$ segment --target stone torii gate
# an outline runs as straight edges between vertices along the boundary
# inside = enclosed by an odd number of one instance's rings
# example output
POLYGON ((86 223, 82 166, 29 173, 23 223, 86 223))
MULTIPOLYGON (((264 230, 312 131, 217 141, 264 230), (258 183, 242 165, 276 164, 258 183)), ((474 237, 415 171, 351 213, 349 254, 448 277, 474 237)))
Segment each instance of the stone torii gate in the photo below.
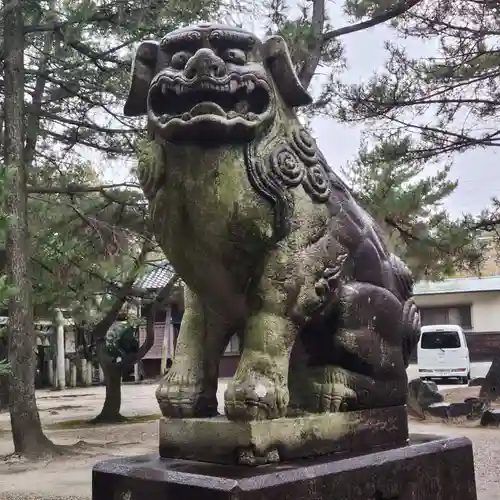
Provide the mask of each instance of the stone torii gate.
POLYGON ((37 321, 34 325, 37 347, 43 348, 43 357, 39 360, 41 364, 39 369, 42 374, 42 378, 49 381, 50 385, 55 389, 62 390, 68 387, 77 387, 77 382, 78 362, 81 362, 81 378, 84 385, 92 385, 93 371, 93 367, 92 362, 84 359, 78 359, 76 352, 75 332, 72 327, 73 321, 64 317, 63 313, 60 309, 56 309, 54 321, 43 320, 37 321))

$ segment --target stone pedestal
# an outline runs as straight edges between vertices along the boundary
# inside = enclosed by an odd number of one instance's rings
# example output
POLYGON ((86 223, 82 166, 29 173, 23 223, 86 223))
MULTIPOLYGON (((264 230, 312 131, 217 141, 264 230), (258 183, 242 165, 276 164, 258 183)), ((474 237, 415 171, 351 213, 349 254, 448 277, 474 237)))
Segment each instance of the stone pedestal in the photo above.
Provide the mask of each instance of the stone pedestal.
POLYGON ((246 422, 229 421, 223 416, 211 418, 175 419, 161 418, 159 427, 160 447, 160 456, 164 458, 175 458, 231 465, 259 465, 332 454, 373 452, 378 450, 402 446, 408 444, 408 425, 406 407, 404 406, 357 411, 292 416, 273 420, 266 420, 246 422))
POLYGON ((425 436, 411 436, 409 445, 379 452, 340 458, 326 456, 255 467, 235 466, 176 459, 163 459, 155 455, 116 459, 96 464, 93 470, 93 500, 186 500, 190 499, 211 500, 272 500, 276 499, 305 500, 477 500, 474 475, 472 448, 470 441, 465 438, 441 438, 425 436))

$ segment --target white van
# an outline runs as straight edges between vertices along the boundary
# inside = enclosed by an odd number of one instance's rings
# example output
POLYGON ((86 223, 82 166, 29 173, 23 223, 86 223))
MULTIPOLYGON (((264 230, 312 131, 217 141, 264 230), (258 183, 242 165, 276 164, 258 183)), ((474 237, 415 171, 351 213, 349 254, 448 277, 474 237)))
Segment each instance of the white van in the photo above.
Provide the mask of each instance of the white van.
POLYGON ((470 379, 470 367, 469 350, 467 346, 466 337, 460 326, 456 325, 430 325, 421 327, 421 334, 417 348, 417 359, 419 375, 420 379, 438 379, 457 378, 463 383, 467 384, 470 379))

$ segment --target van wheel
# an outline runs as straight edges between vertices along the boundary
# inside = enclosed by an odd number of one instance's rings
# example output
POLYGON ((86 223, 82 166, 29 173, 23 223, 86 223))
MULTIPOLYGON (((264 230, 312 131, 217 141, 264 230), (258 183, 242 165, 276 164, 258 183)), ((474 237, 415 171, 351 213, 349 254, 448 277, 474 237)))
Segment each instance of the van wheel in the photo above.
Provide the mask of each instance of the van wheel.
POLYGON ((468 385, 469 381, 469 375, 468 375, 464 377, 461 377, 461 380, 462 384, 467 385, 468 385))

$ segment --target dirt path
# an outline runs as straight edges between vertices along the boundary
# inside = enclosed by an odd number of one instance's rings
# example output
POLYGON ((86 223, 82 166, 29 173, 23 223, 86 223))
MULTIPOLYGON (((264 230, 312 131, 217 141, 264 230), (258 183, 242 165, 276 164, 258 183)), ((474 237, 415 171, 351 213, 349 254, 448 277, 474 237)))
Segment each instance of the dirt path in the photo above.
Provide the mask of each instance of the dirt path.
MULTIPOLYGON (((83 445, 78 446, 74 454, 68 455, 52 460, 35 464, 12 461, 0 463, 0 499, 51 499, 55 498, 76 499, 91 499, 91 471, 94 464, 99 461, 114 457, 152 453, 156 452, 158 440, 157 431, 157 421, 144 424, 130 424, 69 430, 47 431, 47 435, 57 444, 72 445, 80 441, 84 441, 83 445)), ((10 437, 4 435, 0 442, 5 446, 5 438, 10 437)))

